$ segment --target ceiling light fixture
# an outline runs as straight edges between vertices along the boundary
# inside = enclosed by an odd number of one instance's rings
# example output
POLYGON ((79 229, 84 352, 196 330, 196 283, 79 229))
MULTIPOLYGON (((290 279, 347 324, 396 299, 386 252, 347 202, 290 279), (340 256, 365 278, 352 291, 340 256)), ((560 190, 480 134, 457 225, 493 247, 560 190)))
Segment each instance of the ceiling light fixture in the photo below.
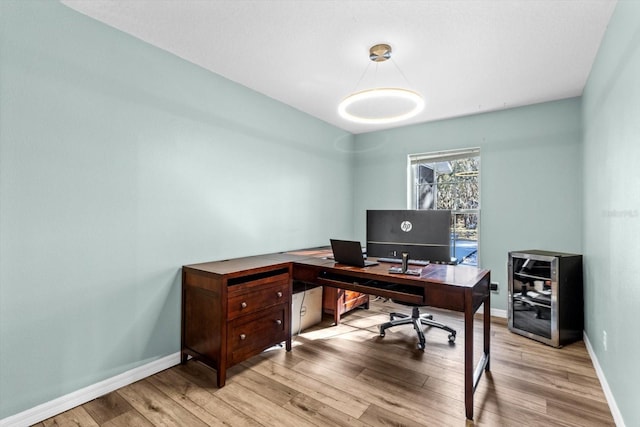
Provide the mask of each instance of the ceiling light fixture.
MULTIPOLYGON (((396 87, 379 87, 357 91, 349 95, 341 101, 338 107, 338 112, 344 119, 354 122, 366 124, 387 124, 406 120, 419 114, 424 109, 424 98, 415 91, 396 87)), ((369 59, 376 64, 386 61, 391 58, 392 48, 387 44, 378 44, 371 47, 369 51, 369 59)), ((396 65, 398 71, 405 81, 407 80, 403 73, 396 65)), ((358 84, 362 81, 369 67, 367 66, 358 84)))

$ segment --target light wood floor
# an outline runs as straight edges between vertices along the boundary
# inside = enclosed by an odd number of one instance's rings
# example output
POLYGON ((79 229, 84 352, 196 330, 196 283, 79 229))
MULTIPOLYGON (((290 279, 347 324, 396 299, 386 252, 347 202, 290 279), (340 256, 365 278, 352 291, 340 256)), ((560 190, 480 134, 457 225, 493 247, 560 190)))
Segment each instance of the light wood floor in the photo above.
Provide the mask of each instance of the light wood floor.
MULTIPOLYGON (((290 354, 282 348, 271 349, 228 371, 226 387, 219 389, 215 386, 215 371, 195 361, 169 369, 40 423, 36 426, 262 426, 293 427, 308 426, 598 426, 615 425, 583 341, 556 349, 509 332, 504 319, 492 319, 491 372, 483 375, 475 395, 475 421, 465 421, 463 397, 463 363, 464 331, 461 314, 433 309, 434 318, 458 330, 456 345, 449 346, 446 332, 436 329, 426 331, 427 347, 424 352, 415 349, 416 337, 411 325, 389 329, 385 338, 378 337, 377 326, 387 320, 390 310, 408 312, 407 308, 379 300, 372 302, 370 310, 357 310, 347 315, 339 326, 331 326, 328 320, 296 337, 290 354)), ((475 342, 476 360, 480 357, 481 339, 481 322, 476 320, 475 342)))

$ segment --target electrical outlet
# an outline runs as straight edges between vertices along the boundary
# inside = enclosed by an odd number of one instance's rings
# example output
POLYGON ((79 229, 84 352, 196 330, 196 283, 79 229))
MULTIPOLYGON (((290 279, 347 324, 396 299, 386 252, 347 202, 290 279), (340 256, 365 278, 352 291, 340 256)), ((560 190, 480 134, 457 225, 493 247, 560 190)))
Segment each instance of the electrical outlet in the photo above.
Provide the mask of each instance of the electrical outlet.
POLYGON ((499 284, 498 282, 491 282, 490 285, 490 290, 496 292, 498 292, 498 288, 499 284))
POLYGON ((606 352, 607 350, 608 345, 607 342, 607 333, 604 329, 603 331, 603 347, 606 352))

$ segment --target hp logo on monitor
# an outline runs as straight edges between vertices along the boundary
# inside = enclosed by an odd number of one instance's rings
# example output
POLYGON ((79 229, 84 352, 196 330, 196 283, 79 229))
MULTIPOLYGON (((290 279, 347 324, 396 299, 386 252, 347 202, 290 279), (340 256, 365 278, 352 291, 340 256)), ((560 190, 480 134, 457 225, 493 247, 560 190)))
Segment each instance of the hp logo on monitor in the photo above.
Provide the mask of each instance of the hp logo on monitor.
POLYGON ((412 227, 412 223, 409 221, 403 221, 400 226, 401 230, 405 232, 407 232, 411 231, 412 227))

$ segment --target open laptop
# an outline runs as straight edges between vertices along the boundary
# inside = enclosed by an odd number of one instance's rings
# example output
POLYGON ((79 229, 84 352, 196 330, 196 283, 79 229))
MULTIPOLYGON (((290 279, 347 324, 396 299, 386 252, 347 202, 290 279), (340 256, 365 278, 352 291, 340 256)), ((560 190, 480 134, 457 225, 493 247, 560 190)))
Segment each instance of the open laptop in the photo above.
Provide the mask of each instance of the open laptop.
POLYGON ((334 257, 334 259, 337 263, 359 267, 366 267, 379 264, 376 262, 370 261, 366 261, 363 256, 361 244, 357 241, 348 241, 344 240, 330 239, 332 249, 334 257))

